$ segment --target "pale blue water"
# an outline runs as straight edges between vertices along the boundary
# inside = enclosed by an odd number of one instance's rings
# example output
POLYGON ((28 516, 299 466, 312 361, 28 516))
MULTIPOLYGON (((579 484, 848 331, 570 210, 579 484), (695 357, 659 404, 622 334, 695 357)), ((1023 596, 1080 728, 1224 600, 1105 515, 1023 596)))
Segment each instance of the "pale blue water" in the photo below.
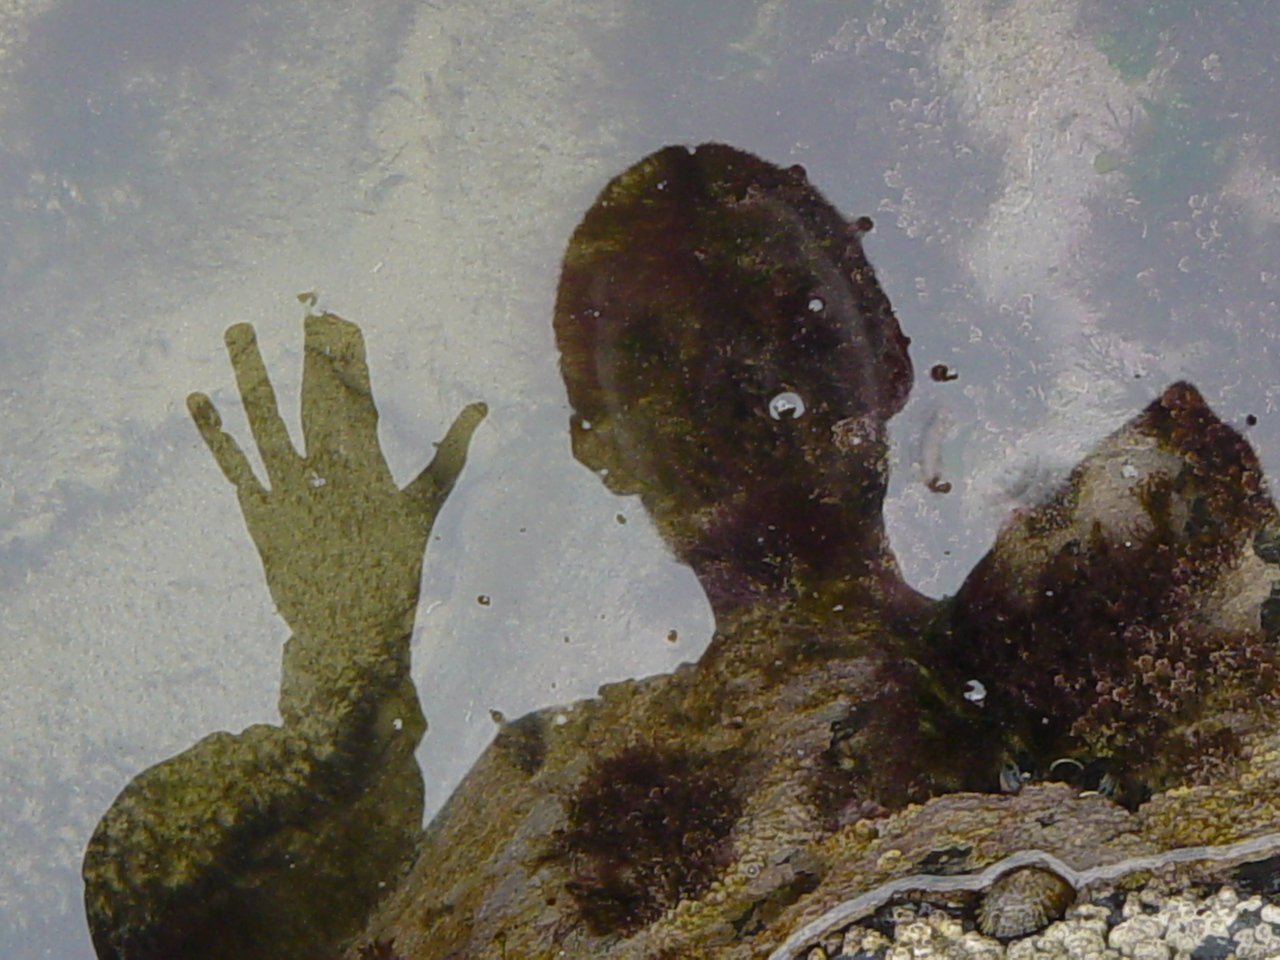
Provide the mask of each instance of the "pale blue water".
POLYGON ((428 553, 414 672, 431 727, 421 752, 434 808, 492 734, 491 707, 511 716, 697 656, 711 624, 693 577, 667 559, 636 504, 614 498, 571 458, 549 321, 559 258, 571 228, 607 179, 662 143, 725 140, 780 164, 800 163, 841 210, 877 221, 866 247, 913 343, 917 390, 895 425, 896 461, 888 518, 907 577, 931 595, 953 591, 1012 507, 1034 500, 1093 443, 1178 378, 1194 381, 1221 417, 1245 430, 1272 475, 1280 465, 1277 358, 1280 198, 1274 23, 1265 3, 1136 5, 1124 16, 1099 0, 1073 5, 1040 0, 846 3, 468 2, 377 4, 62 0, 0 19, 0 649, 7 679, 0 700, 0 956, 90 958, 80 907, 79 858, 94 823, 129 777, 210 732, 273 719, 282 632, 234 501, 186 419, 184 395, 207 389, 244 436, 220 336, 232 321, 254 321, 287 416, 296 416, 302 290, 364 326, 392 466, 407 480, 461 404, 483 398, 493 410, 428 553), (943 383, 927 375, 937 362, 959 375, 943 383))

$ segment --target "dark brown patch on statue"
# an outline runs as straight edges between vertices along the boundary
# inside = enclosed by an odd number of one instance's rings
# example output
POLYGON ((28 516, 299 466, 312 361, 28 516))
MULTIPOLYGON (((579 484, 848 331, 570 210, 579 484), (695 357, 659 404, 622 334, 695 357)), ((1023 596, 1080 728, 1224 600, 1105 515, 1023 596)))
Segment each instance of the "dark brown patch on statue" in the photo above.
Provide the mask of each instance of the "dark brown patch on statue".
POLYGON ((730 785, 731 758, 647 744, 637 745, 597 762, 566 806, 568 826, 559 839, 559 849, 570 861, 572 878, 567 885, 588 928, 596 935, 627 934, 654 920, 682 900, 699 896, 733 857, 729 834, 742 809, 730 785))

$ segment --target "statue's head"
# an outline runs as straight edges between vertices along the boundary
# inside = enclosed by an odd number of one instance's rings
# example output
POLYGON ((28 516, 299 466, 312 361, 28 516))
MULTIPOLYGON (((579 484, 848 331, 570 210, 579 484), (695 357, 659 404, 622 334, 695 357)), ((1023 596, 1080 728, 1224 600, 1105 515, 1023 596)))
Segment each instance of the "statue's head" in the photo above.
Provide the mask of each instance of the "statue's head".
POLYGON ((848 562, 850 550, 882 549, 880 509, 885 487, 885 421, 904 404, 913 379, 905 338, 864 254, 860 237, 871 225, 864 219, 850 224, 809 184, 802 168, 783 169, 722 144, 696 148, 668 147, 644 159, 609 183, 575 232, 566 253, 556 306, 555 329, 570 400, 573 453, 617 494, 639 494, 674 551, 700 571, 717 565, 729 581, 745 578, 751 590, 779 586, 800 567, 812 571, 848 562))

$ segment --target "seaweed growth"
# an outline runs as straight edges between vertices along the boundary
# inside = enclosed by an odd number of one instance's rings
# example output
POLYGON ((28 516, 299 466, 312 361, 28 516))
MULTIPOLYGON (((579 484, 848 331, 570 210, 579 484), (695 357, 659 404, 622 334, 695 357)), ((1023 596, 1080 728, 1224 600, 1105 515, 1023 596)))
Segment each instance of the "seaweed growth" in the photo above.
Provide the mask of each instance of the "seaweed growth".
POLYGON ((930 700, 928 673, 902 649, 890 648, 877 653, 874 669, 874 694, 854 704, 847 714, 830 724, 831 740, 815 765, 808 798, 831 830, 862 819, 876 817, 954 786, 954 777, 943 777, 940 772, 950 767, 946 750, 935 749, 944 731, 939 722, 951 726, 957 722, 930 700))
POLYGON ((989 693, 983 704, 958 711, 989 732, 986 736, 1041 774, 1059 757, 1110 758, 1113 771, 1123 773, 1121 798, 1132 804, 1147 790, 1209 775, 1239 749, 1228 723, 1232 714, 1277 699, 1277 652, 1260 627, 1259 604, 1242 611, 1229 585, 1246 563, 1259 561, 1254 545, 1260 531, 1274 526, 1275 510, 1263 490, 1260 467, 1243 437, 1215 417, 1193 387, 1177 383, 1074 470, 1065 487, 1046 507, 1016 517, 965 583, 934 636, 945 686, 956 689, 975 676, 989 693))
POLYGON ((637 745, 595 763, 577 793, 567 802, 567 826, 558 844, 571 861, 573 878, 567 885, 587 926, 596 935, 628 933, 656 919, 666 910, 703 892, 732 858, 731 829, 741 813, 740 802, 728 785, 732 759, 653 745, 637 745))

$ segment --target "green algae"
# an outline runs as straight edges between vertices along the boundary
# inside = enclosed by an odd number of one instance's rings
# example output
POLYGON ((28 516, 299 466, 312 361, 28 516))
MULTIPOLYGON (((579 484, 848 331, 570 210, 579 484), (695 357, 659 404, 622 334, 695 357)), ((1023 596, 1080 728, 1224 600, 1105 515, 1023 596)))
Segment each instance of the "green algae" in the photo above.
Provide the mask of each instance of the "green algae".
POLYGON ((1132 197, 1149 206, 1183 206, 1191 196, 1207 194, 1219 187, 1235 151, 1220 121, 1210 117, 1175 94, 1158 98, 1138 97, 1142 112, 1131 133, 1131 143, 1124 153, 1104 149, 1095 155, 1092 168, 1100 176, 1123 174, 1132 197))

